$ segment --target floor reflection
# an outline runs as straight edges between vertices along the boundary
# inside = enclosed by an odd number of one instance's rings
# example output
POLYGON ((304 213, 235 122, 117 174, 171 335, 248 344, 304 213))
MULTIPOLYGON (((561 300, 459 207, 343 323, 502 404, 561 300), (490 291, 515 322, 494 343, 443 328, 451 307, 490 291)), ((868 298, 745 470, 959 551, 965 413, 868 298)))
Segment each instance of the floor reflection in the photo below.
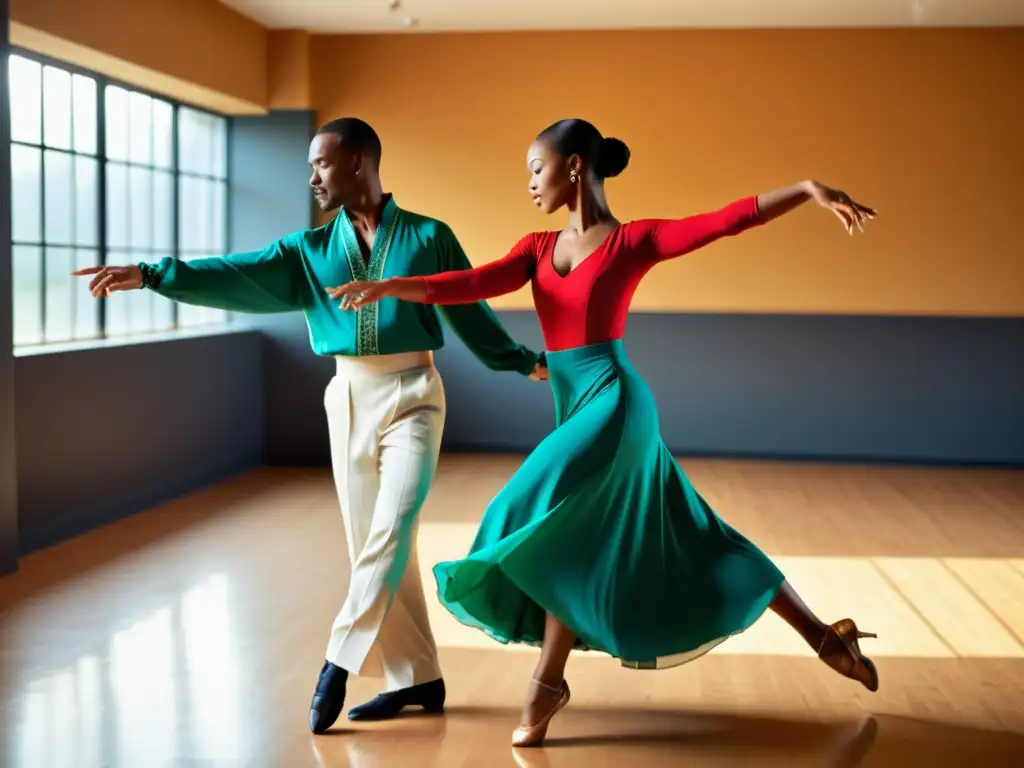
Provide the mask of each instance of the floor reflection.
POLYGON ((23 697, 20 720, 16 734, 16 765, 83 768, 109 765, 152 766, 155 755, 160 765, 174 765, 197 756, 211 761, 242 762, 237 656, 232 651, 227 579, 216 573, 180 595, 180 599, 110 634, 105 652, 80 657, 72 666, 30 682, 23 697))
POLYGON ((183 638, 189 690, 188 728, 196 735, 190 740, 200 755, 213 760, 238 759, 241 753, 241 722, 238 655, 234 651, 230 624, 231 614, 228 602, 226 577, 218 574, 183 595, 180 615, 181 623, 179 636, 183 638))

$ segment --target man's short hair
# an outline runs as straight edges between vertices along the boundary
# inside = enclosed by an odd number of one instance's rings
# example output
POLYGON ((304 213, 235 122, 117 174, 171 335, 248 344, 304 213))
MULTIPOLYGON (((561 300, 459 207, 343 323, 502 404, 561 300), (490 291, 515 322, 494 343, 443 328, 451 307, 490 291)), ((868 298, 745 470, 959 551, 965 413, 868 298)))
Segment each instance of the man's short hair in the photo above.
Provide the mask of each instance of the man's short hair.
POLYGON ((341 145, 346 151, 354 153, 361 153, 367 158, 371 159, 375 165, 379 166, 382 151, 380 139, 372 127, 362 120, 352 117, 345 117, 332 120, 325 124, 318 130, 317 134, 333 134, 338 136, 341 145))

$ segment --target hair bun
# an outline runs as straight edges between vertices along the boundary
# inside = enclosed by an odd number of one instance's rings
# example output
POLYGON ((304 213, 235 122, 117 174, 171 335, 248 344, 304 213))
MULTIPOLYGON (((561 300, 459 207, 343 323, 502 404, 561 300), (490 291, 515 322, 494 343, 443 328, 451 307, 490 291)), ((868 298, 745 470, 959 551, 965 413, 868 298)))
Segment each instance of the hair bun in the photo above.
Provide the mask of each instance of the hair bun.
POLYGON ((630 151, 627 145, 619 139, 611 137, 603 137, 600 142, 595 166, 595 170, 599 178, 607 178, 617 176, 627 167, 630 157, 630 151))

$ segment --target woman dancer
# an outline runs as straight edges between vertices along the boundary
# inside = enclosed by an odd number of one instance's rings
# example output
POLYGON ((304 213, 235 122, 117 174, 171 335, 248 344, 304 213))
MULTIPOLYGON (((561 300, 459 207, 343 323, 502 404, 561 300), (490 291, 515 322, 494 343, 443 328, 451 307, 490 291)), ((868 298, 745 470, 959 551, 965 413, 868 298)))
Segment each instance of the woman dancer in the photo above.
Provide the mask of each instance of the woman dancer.
POLYGON ((879 674, 857 644, 865 636, 849 618, 828 626, 809 610, 773 563, 761 551, 715 514, 689 481, 661 439, 653 394, 628 361, 622 342, 630 300, 641 278, 655 265, 772 220, 810 199, 835 213, 851 235, 875 214, 843 193, 812 181, 737 201, 717 211, 675 220, 640 220, 622 224, 613 217, 605 196, 604 179, 618 175, 628 165, 629 150, 619 139, 605 138, 587 121, 572 119, 553 124, 539 135, 527 152, 531 198, 545 214, 567 207, 570 221, 564 230, 527 234, 504 258, 472 270, 427 276, 345 284, 328 292, 350 310, 387 297, 418 303, 457 304, 508 294, 530 282, 547 350, 546 359, 555 402, 557 428, 538 446, 488 507, 468 556, 434 566, 440 600, 455 617, 504 643, 538 644, 542 649, 513 745, 534 746, 542 743, 551 718, 569 702, 570 691, 562 673, 572 648, 605 651, 633 669, 659 669, 688 662, 751 626, 768 607, 790 624, 829 667, 876 692, 879 674))

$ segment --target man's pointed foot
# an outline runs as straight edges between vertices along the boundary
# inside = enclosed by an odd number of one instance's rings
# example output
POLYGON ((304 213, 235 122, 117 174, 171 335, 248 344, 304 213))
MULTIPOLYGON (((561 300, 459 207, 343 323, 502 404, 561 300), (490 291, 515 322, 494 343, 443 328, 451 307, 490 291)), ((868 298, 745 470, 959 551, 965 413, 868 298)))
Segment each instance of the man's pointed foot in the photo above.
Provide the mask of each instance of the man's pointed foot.
POLYGON ((436 680, 407 688, 380 694, 372 700, 352 708, 347 715, 349 720, 371 721, 391 719, 408 706, 419 706, 429 713, 441 713, 444 708, 446 691, 443 679, 436 680))

